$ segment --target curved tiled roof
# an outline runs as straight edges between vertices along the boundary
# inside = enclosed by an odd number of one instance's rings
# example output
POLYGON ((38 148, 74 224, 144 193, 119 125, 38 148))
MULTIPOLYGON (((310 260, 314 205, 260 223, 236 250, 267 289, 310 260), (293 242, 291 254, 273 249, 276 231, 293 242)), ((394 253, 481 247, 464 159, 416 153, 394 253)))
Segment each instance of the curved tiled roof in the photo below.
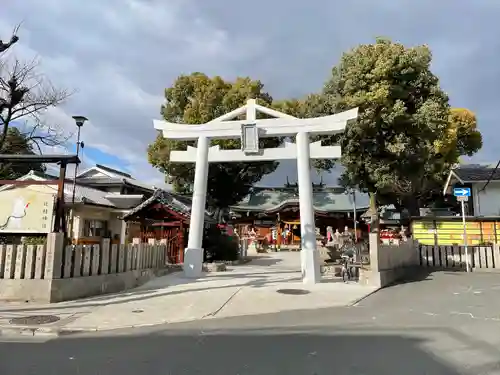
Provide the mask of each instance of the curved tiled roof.
MULTIPOLYGON (((173 211, 178 213, 186 218, 189 218, 191 214, 191 200, 188 198, 179 196, 161 189, 157 189, 150 198, 146 200, 128 212, 123 218, 124 219, 130 218, 146 207, 153 203, 160 203, 164 205, 169 209, 173 211)), ((205 216, 205 221, 210 222, 214 222, 214 219, 206 211, 205 216)))
MULTIPOLYGON (((254 188, 252 193, 250 194, 238 204, 231 207, 233 210, 242 211, 257 211, 272 212, 277 211, 288 205, 299 205, 299 198, 297 190, 284 188, 254 188)), ((321 212, 347 212, 353 210, 353 205, 352 196, 344 193, 343 189, 335 188, 323 188, 313 191, 313 204, 316 211, 321 212)), ((367 194, 356 192, 356 205, 357 209, 367 209, 369 206, 369 198, 367 194)))

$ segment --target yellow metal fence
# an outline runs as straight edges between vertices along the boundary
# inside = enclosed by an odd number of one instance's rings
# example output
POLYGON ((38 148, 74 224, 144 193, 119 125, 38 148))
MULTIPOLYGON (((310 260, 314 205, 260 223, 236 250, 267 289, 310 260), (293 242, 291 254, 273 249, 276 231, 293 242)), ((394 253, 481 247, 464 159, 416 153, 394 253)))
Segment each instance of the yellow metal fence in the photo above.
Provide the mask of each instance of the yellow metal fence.
MULTIPOLYGON (((445 218, 447 219, 425 220, 412 220, 412 230, 413 238, 424 245, 463 245, 463 224, 460 218, 445 218)), ((500 218, 499 221, 475 219, 471 218, 466 221, 467 241, 467 245, 480 245, 485 244, 500 243, 500 218)))

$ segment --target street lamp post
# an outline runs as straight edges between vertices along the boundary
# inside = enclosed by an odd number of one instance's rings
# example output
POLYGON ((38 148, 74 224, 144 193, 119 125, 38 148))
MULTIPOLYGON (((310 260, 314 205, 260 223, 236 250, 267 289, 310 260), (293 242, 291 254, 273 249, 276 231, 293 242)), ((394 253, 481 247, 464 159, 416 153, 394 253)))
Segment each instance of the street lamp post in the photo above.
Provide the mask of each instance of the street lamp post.
MULTIPOLYGON (((78 128, 76 148, 76 154, 78 158, 80 149, 84 147, 83 142, 80 141, 80 139, 81 129, 84 123, 88 120, 86 117, 82 116, 72 116, 75 121, 77 128, 78 128)), ((72 200, 72 204, 76 203, 75 202, 76 180, 78 169, 79 163, 75 163, 75 172, 73 181, 72 200)))

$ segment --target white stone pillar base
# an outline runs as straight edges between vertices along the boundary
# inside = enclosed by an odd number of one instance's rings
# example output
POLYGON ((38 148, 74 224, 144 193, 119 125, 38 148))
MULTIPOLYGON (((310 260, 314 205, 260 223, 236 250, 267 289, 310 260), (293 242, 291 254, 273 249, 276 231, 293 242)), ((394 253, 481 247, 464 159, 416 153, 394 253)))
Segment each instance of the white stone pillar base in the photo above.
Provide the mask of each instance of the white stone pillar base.
POLYGON ((186 248, 184 254, 184 262, 183 266, 184 276, 188 278, 198 278, 202 276, 203 272, 202 273, 203 258, 204 250, 200 248, 198 249, 190 248, 186 248))
POLYGON ((315 284, 320 283, 322 278, 321 273, 319 259, 319 254, 317 250, 305 250, 301 250, 302 280, 304 284, 315 284))
POLYGON ((258 252, 257 247, 255 242, 254 241, 248 245, 247 252, 247 256, 257 256, 258 254, 258 252))

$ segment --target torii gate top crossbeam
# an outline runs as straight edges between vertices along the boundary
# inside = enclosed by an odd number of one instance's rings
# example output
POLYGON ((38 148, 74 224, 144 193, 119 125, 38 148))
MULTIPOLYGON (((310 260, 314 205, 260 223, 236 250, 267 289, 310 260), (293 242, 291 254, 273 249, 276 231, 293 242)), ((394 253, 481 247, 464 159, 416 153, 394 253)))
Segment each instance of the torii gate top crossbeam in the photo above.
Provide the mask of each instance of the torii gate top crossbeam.
POLYGON ((347 121, 356 118, 358 114, 358 108, 328 116, 302 119, 256 104, 255 99, 249 99, 247 104, 207 123, 199 125, 193 125, 179 124, 158 120, 154 120, 154 128, 162 131, 165 138, 183 140, 194 140, 202 136, 209 138, 226 139, 235 139, 241 137, 241 127, 245 124, 255 124, 259 133, 259 137, 278 137, 294 135, 300 132, 306 132, 312 134, 333 134, 343 132, 345 128, 347 121), (270 119, 256 119, 256 112, 260 112, 275 117, 270 119), (247 118, 243 120, 230 120, 245 113, 247 118))

